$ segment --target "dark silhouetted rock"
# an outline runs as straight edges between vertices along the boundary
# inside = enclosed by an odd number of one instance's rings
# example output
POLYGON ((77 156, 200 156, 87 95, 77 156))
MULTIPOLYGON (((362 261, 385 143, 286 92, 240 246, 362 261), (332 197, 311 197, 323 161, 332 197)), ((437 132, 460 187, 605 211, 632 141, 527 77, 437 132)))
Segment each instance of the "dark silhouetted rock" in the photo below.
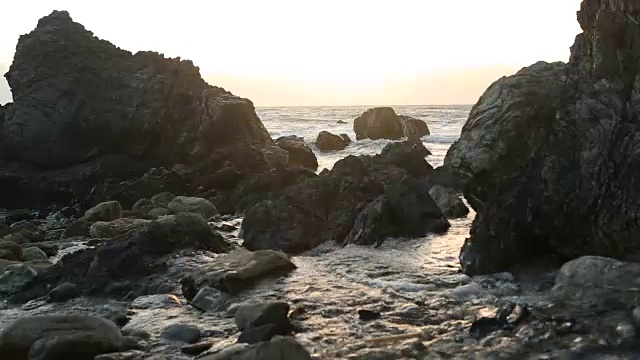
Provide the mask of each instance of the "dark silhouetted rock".
POLYGON ((332 151, 343 150, 348 144, 342 136, 335 135, 329 132, 325 131, 321 131, 318 136, 316 142, 316 146, 322 151, 332 151))
POLYGON ((434 200, 445 216, 451 219, 460 218, 466 216, 469 212, 469 210, 460 197, 453 190, 445 188, 439 185, 436 185, 429 190, 430 197, 434 200))
POLYGON ((0 259, 15 261, 21 261, 23 256, 23 250, 20 245, 9 241, 0 241, 0 259))
POLYGON ((402 124, 399 117, 398 117, 393 109, 389 107, 379 107, 370 109, 364 112, 361 116, 354 120, 354 131, 356 134, 356 139, 359 140, 368 138, 373 140, 380 139, 389 139, 394 140, 402 138, 404 136, 402 124))
MULTIPOLYGON (((325 241, 334 240, 343 244, 350 234, 358 233, 359 229, 353 231, 358 213, 381 195, 385 195, 390 206, 380 210, 387 216, 379 217, 376 221, 389 217, 384 234, 388 236, 423 236, 430 231, 441 231, 449 224, 428 194, 427 188, 420 184, 418 178, 427 177, 433 169, 424 158, 428 151, 421 142, 406 141, 387 145, 379 156, 349 156, 337 162, 331 171, 322 176, 301 181, 285 189, 282 193, 257 204, 246 213, 242 226, 244 245, 251 250, 266 249, 275 249, 294 253, 308 250, 325 241), (398 216, 406 216, 406 221, 399 219, 398 216)), ((363 239, 362 243, 372 244, 380 241, 363 239)))
POLYGON ((577 16, 583 32, 576 37, 569 63, 537 63, 491 85, 473 108, 458 140, 448 152, 444 163, 465 181, 465 197, 477 213, 470 235, 460 254, 462 268, 468 274, 492 273, 549 254, 569 258, 585 255, 596 255, 621 258, 640 255, 640 229, 637 225, 640 208, 640 183, 636 180, 640 171, 640 157, 636 154, 640 144, 640 95, 638 49, 635 44, 640 35, 638 7, 631 2, 622 1, 584 0, 577 16))
POLYGON ((399 115, 400 120, 402 127, 404 136, 408 138, 420 138, 430 134, 430 132, 427 124, 425 121, 408 116, 403 115, 399 115))
POLYGON ((182 342, 186 343, 191 344, 198 342, 201 336, 201 332, 199 328, 193 325, 181 324, 174 324, 169 326, 162 331, 160 335, 163 338, 171 341, 182 342))
POLYGON ((292 135, 290 136, 286 136, 276 139, 276 145, 287 151, 289 154, 289 164, 293 166, 300 166, 316 171, 318 167, 317 158, 309 146, 305 143, 303 138, 292 135))

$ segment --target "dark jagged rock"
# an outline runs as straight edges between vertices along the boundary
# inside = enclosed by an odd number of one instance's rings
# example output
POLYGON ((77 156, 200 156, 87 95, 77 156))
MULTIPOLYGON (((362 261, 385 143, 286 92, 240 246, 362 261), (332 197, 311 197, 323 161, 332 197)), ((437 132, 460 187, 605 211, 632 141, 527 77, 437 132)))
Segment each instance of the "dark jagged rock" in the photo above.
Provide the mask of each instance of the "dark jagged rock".
POLYGON ((163 275, 167 256, 181 249, 205 249, 215 252, 226 252, 232 247, 217 232, 213 232, 204 219, 194 214, 184 213, 149 222, 147 226, 130 234, 128 240, 118 241, 94 248, 85 249, 65 256, 63 260, 42 273, 12 298, 12 302, 22 302, 46 295, 52 286, 68 282, 76 284, 79 294, 101 294, 119 297, 133 297, 157 292, 167 280, 163 275))
POLYGON ((457 193, 451 189, 444 188, 443 186, 437 185, 432 187, 429 191, 431 197, 446 216, 451 219, 457 219, 466 216, 469 212, 469 210, 457 193))
POLYGON ((192 195, 202 174, 212 174, 223 165, 196 173, 177 171, 173 164, 186 164, 187 168, 209 163, 210 155, 230 147, 269 148, 273 143, 249 100, 238 97, 221 88, 211 86, 202 80, 198 69, 191 61, 165 58, 159 54, 148 52, 130 53, 94 36, 81 25, 72 21, 67 11, 56 11, 40 20, 36 29, 20 37, 12 66, 5 76, 12 90, 14 102, 2 107, 0 113, 0 205, 9 208, 39 207, 49 204, 71 205, 79 201, 85 210, 100 201, 116 200, 129 209, 136 201, 162 191, 192 195))
POLYGON ((640 87, 639 74, 640 4, 636 1, 584 0, 577 17, 584 32, 576 37, 569 63, 537 63, 491 85, 473 108, 458 140, 450 149, 445 160, 446 166, 466 181, 465 196, 477 213, 470 236, 463 247, 460 257, 462 268, 468 275, 499 271, 517 263, 547 254, 557 254, 567 259, 589 254, 616 257, 636 255, 640 252, 640 228, 638 224, 640 201, 640 157, 637 150, 640 146, 640 87))
POLYGON ((316 142, 316 146, 322 151, 332 151, 341 150, 345 149, 348 143, 343 137, 336 135, 326 131, 321 131, 318 136, 316 142))
POLYGON ((390 212, 384 212, 394 217, 403 214, 409 219, 418 221, 403 230, 400 221, 385 232, 386 236, 422 236, 434 228, 424 225, 432 222, 449 224, 430 198, 425 187, 417 184, 417 178, 427 177, 433 168, 425 161, 426 148, 419 142, 407 141, 387 145, 379 156, 349 156, 337 162, 331 171, 322 176, 301 181, 285 189, 282 193, 256 205, 246 213, 242 226, 244 245, 251 250, 264 249, 276 249, 294 253, 310 249, 325 241, 332 240, 344 242, 354 227, 358 213, 379 196, 385 194, 392 205, 390 212), (425 206, 434 206, 424 213, 422 205, 412 206, 418 197, 427 202, 425 206), (404 188, 411 181, 411 191, 404 188), (410 203, 402 205, 405 200, 410 203), (421 231, 414 231, 418 227, 421 231))
POLYGON ((373 140, 380 139, 387 139, 396 140, 403 137, 412 138, 419 138, 430 134, 427 124, 424 121, 407 116, 397 115, 393 109, 389 107, 380 107, 367 110, 361 116, 354 120, 354 131, 356 134, 356 139, 359 140, 368 138, 373 140))
POLYGON ((271 141, 266 130, 258 118, 250 101, 235 96, 221 88, 210 86, 200 76, 199 69, 189 60, 167 59, 157 53, 139 52, 134 55, 94 36, 81 25, 73 21, 67 12, 55 11, 50 15, 41 19, 35 30, 19 39, 13 63, 5 76, 11 88, 14 102, 7 107, 0 137, 0 152, 3 158, 49 168, 61 168, 81 163, 101 155, 116 153, 136 155, 157 160, 162 163, 184 162, 193 156, 205 155, 214 150, 237 142, 265 144, 271 141))
POLYGON ((280 147, 289 153, 289 163, 293 166, 300 166, 316 171, 318 166, 317 158, 309 146, 305 143, 303 138, 294 135, 277 138, 275 142, 280 147))

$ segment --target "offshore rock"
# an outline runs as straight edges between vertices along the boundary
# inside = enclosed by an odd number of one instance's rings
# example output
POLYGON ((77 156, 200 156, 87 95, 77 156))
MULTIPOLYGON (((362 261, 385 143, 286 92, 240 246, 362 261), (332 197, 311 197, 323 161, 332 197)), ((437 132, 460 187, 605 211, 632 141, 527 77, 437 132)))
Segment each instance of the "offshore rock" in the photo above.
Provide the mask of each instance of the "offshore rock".
POLYGON ((619 258, 640 254, 640 229, 637 225, 640 211, 640 183, 636 180, 640 171, 640 157, 637 150, 640 146, 640 83, 639 78, 640 4, 636 1, 583 0, 578 18, 583 31, 573 44, 569 63, 537 63, 491 85, 473 108, 459 140, 450 148, 444 163, 466 185, 465 196, 477 213, 469 238, 461 250, 460 259, 463 270, 469 275, 500 271, 518 263, 549 254, 559 255, 563 258, 574 258, 584 255, 596 255, 619 258))
POLYGON ((397 115, 393 109, 389 107, 377 107, 365 111, 361 116, 354 120, 354 124, 353 128, 356 135, 356 139, 359 140, 368 138, 373 140, 380 139, 387 139, 396 140, 403 137, 412 138, 419 138, 430 134, 427 124, 424 121, 407 116, 397 115))
POLYGON ((333 151, 342 150, 346 148, 349 143, 342 137, 331 133, 326 131, 321 131, 318 136, 316 142, 316 146, 322 151, 333 151))
POLYGON ((293 166, 300 166, 316 171, 318 167, 317 158, 309 146, 305 143, 303 138, 293 135, 289 136, 286 136, 276 139, 276 145, 287 151, 289 155, 289 163, 293 166))

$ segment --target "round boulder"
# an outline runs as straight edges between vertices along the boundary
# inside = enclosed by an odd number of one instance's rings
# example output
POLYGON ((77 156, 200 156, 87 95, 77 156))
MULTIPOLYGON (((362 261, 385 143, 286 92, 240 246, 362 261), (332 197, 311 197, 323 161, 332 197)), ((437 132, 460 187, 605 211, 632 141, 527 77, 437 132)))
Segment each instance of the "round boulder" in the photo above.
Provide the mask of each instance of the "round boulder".
POLYGON ((209 201, 205 199, 196 197, 192 197, 178 196, 171 201, 168 205, 168 209, 173 213, 177 214, 182 213, 193 213, 201 215, 202 217, 206 219, 218 214, 218 212, 214 205, 209 201))
POLYGON ((109 201, 101 203, 90 209, 86 211, 84 215, 84 219, 89 222, 104 221, 108 222, 122 217, 122 207, 118 201, 109 201))
POLYGON ((341 150, 345 149, 348 144, 343 137, 333 134, 327 131, 323 131, 319 133, 316 142, 316 146, 322 151, 332 151, 341 150))

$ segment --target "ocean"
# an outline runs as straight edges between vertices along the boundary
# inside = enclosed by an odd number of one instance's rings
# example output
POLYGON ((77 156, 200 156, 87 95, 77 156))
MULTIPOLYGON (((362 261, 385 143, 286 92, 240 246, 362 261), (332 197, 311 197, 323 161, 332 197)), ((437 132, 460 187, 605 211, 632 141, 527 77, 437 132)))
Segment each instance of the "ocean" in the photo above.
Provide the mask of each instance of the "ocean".
MULTIPOLYGON (((359 116, 370 107, 366 106, 346 106, 344 107, 272 107, 256 108, 257 113, 274 140, 280 136, 293 135, 302 136, 312 149, 318 158, 319 170, 326 168, 330 169, 336 161, 349 155, 369 155, 379 153, 390 140, 363 140, 355 142, 342 151, 322 153, 314 145, 318 133, 324 130, 336 134, 346 133, 354 141, 353 120, 359 116), (345 124, 338 124, 342 120, 345 124)), ((429 163, 435 167, 442 165, 446 153, 451 144, 459 138, 461 129, 467 118, 472 105, 456 105, 442 106, 421 105, 417 106, 392 106, 398 115, 406 115, 426 121, 429 127, 431 135, 424 137, 423 141, 432 154, 427 159, 429 163)))

